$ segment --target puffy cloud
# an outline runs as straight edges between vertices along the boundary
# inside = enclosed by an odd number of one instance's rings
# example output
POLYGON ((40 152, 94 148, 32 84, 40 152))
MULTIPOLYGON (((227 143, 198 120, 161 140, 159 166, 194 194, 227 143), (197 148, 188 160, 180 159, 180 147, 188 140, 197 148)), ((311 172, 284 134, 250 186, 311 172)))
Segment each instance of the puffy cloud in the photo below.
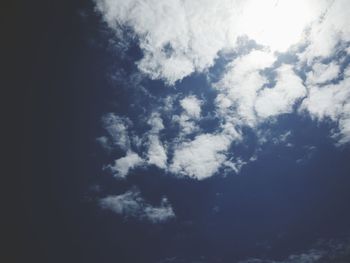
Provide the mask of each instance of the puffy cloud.
POLYGON ((154 135, 150 135, 149 138, 148 158, 148 163, 151 164, 155 165, 160 168, 165 169, 167 166, 167 155, 166 150, 163 145, 160 141, 158 136, 154 135))
POLYGON ((308 84, 312 85, 324 83, 333 79, 337 78, 340 72, 340 68, 339 65, 334 62, 333 62, 329 64, 316 63, 313 65, 312 72, 307 73, 307 84, 308 84))
POLYGON ((166 198, 162 198, 160 206, 153 206, 147 203, 141 196, 140 192, 137 189, 133 189, 123 194, 119 195, 113 195, 105 197, 100 199, 99 202, 101 208, 110 210, 116 213, 125 217, 125 218, 132 217, 136 218, 140 220, 147 220, 153 223, 159 223, 167 221, 175 217, 172 207, 166 198))
POLYGON ((186 97, 181 100, 180 101, 180 105, 183 109, 183 113, 179 116, 180 115, 174 115, 172 119, 173 122, 178 123, 181 129, 181 132, 180 137, 199 131, 199 126, 198 128, 196 121, 200 120, 201 112, 201 106, 203 102, 195 97, 196 96, 191 95, 186 97))
POLYGON ((186 114, 181 114, 180 116, 176 115, 174 115, 172 119, 173 121, 174 122, 179 124, 181 128, 181 132, 180 137, 181 137, 184 135, 190 134, 198 131, 199 129, 199 128, 193 120, 186 114))
POLYGON ((300 109, 302 111, 308 111, 311 117, 320 121, 327 118, 338 123, 339 132, 338 136, 340 145, 350 141, 350 77, 346 77, 345 73, 345 78, 337 84, 332 84, 321 86, 309 86, 309 95, 303 102, 300 109))
POLYGON ((154 111, 151 115, 151 116, 147 123, 151 126, 151 132, 152 134, 156 134, 160 132, 160 131, 164 129, 164 125, 159 113, 155 112, 154 111))
MULTIPOLYGON (((128 134, 128 129, 131 124, 132 124, 130 120, 128 118, 124 118, 116 115, 113 113, 109 113, 104 116, 103 116, 102 120, 104 127, 106 130, 113 144, 127 151, 130 147, 130 140, 128 134)), ((106 136, 98 140, 106 146, 107 140, 106 136)))
POLYGON ((293 106, 297 100, 303 98, 306 94, 306 90, 302 83, 302 79, 294 73, 292 66, 288 65, 283 65, 276 69, 277 72, 276 85, 271 88, 264 87, 269 82, 266 76, 261 73, 261 70, 271 67, 275 61, 275 57, 270 52, 259 50, 254 50, 248 54, 238 58, 228 65, 228 69, 222 79, 215 85, 220 93, 216 99, 216 104, 218 108, 218 112, 226 118, 229 115, 235 115, 246 125, 255 126, 258 121, 263 121, 267 118, 286 113, 292 112, 293 106))
POLYGON ((216 104, 221 114, 225 116, 234 114, 245 123, 249 125, 254 125, 256 121, 256 117, 254 108, 258 90, 262 88, 262 86, 268 82, 267 78, 260 73, 260 71, 273 65, 275 58, 272 53, 260 50, 254 50, 246 55, 241 56, 229 64, 223 77, 215 86, 220 92, 216 100, 216 104))
POLYGON ((314 118, 321 119, 328 117, 333 120, 335 120, 342 115, 347 115, 349 107, 348 108, 350 93, 350 78, 347 78, 337 84, 332 84, 321 87, 317 86, 311 86, 309 89, 309 96, 303 101, 302 108, 307 109, 314 118))
POLYGON ((144 161, 138 154, 130 151, 128 151, 125 157, 115 160, 115 164, 106 166, 106 169, 110 171, 116 177, 121 178, 125 178, 131 169, 135 168, 142 165, 144 161))
POLYGON ((184 1, 176 0, 164 1, 146 0, 142 1, 132 0, 96 0, 97 7, 111 28, 118 29, 119 25, 126 25, 132 28, 137 36, 140 38, 140 46, 144 52, 144 57, 139 63, 139 68, 153 79, 157 78, 164 79, 167 83, 171 84, 189 75, 197 69, 202 70, 212 64, 217 52, 227 45, 232 39, 234 31, 232 26, 232 31, 227 24, 234 18, 235 9, 231 1, 225 0, 221 3, 210 1, 184 1))
POLYGON ((200 118, 201 110, 201 106, 202 102, 194 96, 188 96, 181 100, 180 103, 181 107, 185 110, 187 115, 191 118, 196 119, 200 118))
POLYGON ((160 168, 165 169, 167 165, 167 155, 166 150, 161 142, 159 138, 159 132, 164 129, 163 121, 160 117, 159 113, 153 113, 151 117, 148 122, 148 124, 152 126, 151 130, 148 134, 148 151, 147 155, 148 159, 148 163, 151 164, 158 166, 160 168))
POLYGON ((289 113, 293 110, 293 106, 296 101, 300 99, 306 95, 306 88, 303 86, 301 78, 296 75, 290 65, 283 65, 277 70, 278 74, 277 81, 276 85, 272 88, 266 88, 260 91, 255 103, 255 110, 257 114, 260 118, 266 118, 275 116, 280 114, 289 113))
POLYGON ((239 139, 228 134, 223 133, 219 134, 202 134, 195 137, 192 141, 183 143, 177 146, 175 150, 173 159, 169 170, 174 173, 189 176, 201 180, 209 177, 215 174, 223 163, 227 160, 225 154, 234 139, 239 139))
POLYGON ((326 51, 332 49, 339 38, 347 40, 348 36, 347 18, 349 13, 349 4, 347 0, 334 1, 326 0, 307 0, 283 1, 267 0, 263 1, 257 0, 223 0, 219 1, 201 0, 171 0, 167 1, 145 0, 95 0, 97 8, 110 27, 120 36, 121 27, 129 27, 139 39, 139 45, 145 55, 138 63, 139 69, 153 79, 162 79, 167 83, 171 85, 194 72, 202 72, 212 66, 220 51, 236 48, 236 39, 241 36, 246 36, 267 47, 274 51, 285 51, 291 46, 301 41, 306 28, 311 28, 304 41, 311 44, 301 56, 306 59, 327 53, 326 51))

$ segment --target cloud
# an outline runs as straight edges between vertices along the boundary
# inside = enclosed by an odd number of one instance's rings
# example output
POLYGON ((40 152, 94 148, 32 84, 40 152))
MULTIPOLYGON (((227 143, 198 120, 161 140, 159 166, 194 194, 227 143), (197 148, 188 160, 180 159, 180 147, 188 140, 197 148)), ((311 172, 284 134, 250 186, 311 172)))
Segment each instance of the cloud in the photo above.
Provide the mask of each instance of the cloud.
POLYGON ((181 131, 179 137, 182 137, 186 135, 191 134, 200 130, 196 122, 200 120, 201 114, 201 106, 203 102, 192 95, 190 95, 180 100, 180 105, 183 109, 183 113, 179 116, 180 115, 175 115, 172 117, 172 121, 179 124, 181 131))
MULTIPOLYGON (((274 138, 272 140, 273 143, 276 144, 286 143, 291 136, 292 132, 291 131, 287 131, 274 138)), ((292 145, 288 143, 287 145, 292 145)))
POLYGON ((219 114, 225 117, 228 115, 236 115, 245 125, 255 125, 256 121, 256 115, 254 109, 257 97, 258 90, 261 89, 264 84, 268 83, 268 79, 260 73, 262 70, 272 66, 276 59, 273 54, 267 51, 259 50, 252 50, 249 54, 238 57, 226 67, 226 71, 221 80, 217 83, 215 85, 219 92, 216 102, 219 114))
POLYGON ((147 155, 148 159, 148 163, 151 164, 158 166, 160 168, 165 169, 167 166, 167 155, 166 150, 159 138, 159 132, 164 129, 163 121, 160 117, 159 113, 152 113, 152 114, 148 122, 148 123, 151 127, 151 131, 148 134, 148 151, 147 155))
POLYGON ((201 72, 213 65, 219 51, 233 47, 238 35, 243 35, 238 27, 241 23, 240 16, 245 5, 243 1, 223 0, 219 2, 204 0, 200 1, 196 0, 186 1, 175 0, 165 1, 146 0, 142 1, 130 0, 96 0, 97 8, 109 26, 117 32, 120 26, 127 26, 133 29, 134 33, 138 36, 144 56, 138 64, 140 70, 145 73, 153 79, 162 79, 170 85, 196 71, 201 72))
POLYGON ((230 160, 228 160, 223 163, 223 165, 238 174, 242 168, 243 166, 247 164, 248 163, 240 159, 238 159, 234 161, 230 160))
POLYGON ((167 155, 166 150, 163 145, 160 141, 158 136, 154 135, 150 135, 149 138, 148 158, 148 163, 151 164, 158 166, 160 168, 165 169, 167 166, 167 155))
POLYGON ((320 19, 315 20, 306 32, 305 39, 307 46, 303 52, 299 54, 301 60, 311 65, 316 59, 331 57, 337 50, 337 45, 340 43, 347 43, 350 39, 350 28, 348 24, 348 18, 350 14, 350 2, 346 0, 329 1, 321 0, 313 7, 318 9, 317 13, 321 14, 320 19))
MULTIPOLYGON (((113 145, 117 146, 124 150, 128 150, 130 147, 130 140, 128 134, 128 129, 131 124, 132 124, 130 120, 127 118, 118 116, 113 113, 109 113, 102 117, 102 119, 103 125, 108 134, 108 135, 111 140, 113 145)), ((107 140, 105 137, 100 139, 100 142, 104 144, 106 147, 107 140)))
POLYGON ((277 69, 278 76, 276 85, 272 88, 266 88, 260 91, 255 103, 255 108, 256 112, 259 117, 264 119, 270 117, 278 115, 292 112, 293 106, 297 100, 303 98, 306 94, 306 90, 302 83, 301 78, 296 75, 290 65, 284 65, 277 69))
POLYGON ((340 66, 334 62, 330 63, 331 64, 315 63, 313 66, 312 71, 307 74, 307 84, 312 85, 321 84, 334 79, 337 78, 340 72, 340 66))
POLYGON ((114 177, 121 178, 125 178, 128 174, 130 170, 140 166, 145 163, 144 162, 144 161, 138 154, 131 151, 128 151, 126 155, 126 156, 116 160, 115 161, 113 165, 106 165, 105 169, 110 171, 113 175, 114 177))
POLYGON ((174 123, 178 123, 181 129, 181 132, 179 136, 182 137, 185 135, 186 135, 199 131, 199 129, 198 124, 197 126, 194 120, 192 119, 186 114, 181 114, 180 116, 178 115, 174 115, 172 119, 172 120, 174 123))
POLYGON ((303 98, 306 94, 306 90, 300 77, 295 74, 291 65, 283 65, 276 69, 277 74, 276 83, 272 88, 263 87, 270 82, 265 75, 263 75, 261 71, 272 66, 276 59, 270 52, 259 50, 253 50, 252 52, 238 58, 228 65, 226 73, 222 78, 215 86, 220 92, 216 99, 216 103, 219 114, 225 117, 229 115, 235 115, 241 120, 244 125, 254 126, 259 122, 263 121, 267 118, 283 114, 292 112, 293 106, 297 100, 303 98))
POLYGON ((350 252, 350 247, 348 239, 332 239, 328 240, 320 239, 314 247, 306 251, 293 254, 289 255, 285 259, 281 260, 266 259, 252 258, 240 261, 238 263, 319 263, 323 262, 332 263, 347 262, 349 258, 350 252))
POLYGON ((302 41, 304 29, 311 28, 308 35, 304 35, 304 42, 309 43, 309 47, 299 56, 307 59, 320 55, 330 54, 333 47, 340 38, 346 41, 348 37, 347 19, 349 12, 349 4, 347 0, 336 1, 331 5, 331 0, 308 0, 282 1, 268 0, 264 1, 256 0, 223 0, 219 1, 201 0, 172 0, 166 1, 144 0, 95 0, 97 9, 101 13, 103 18, 116 35, 121 37, 120 30, 126 27, 132 30, 138 39, 144 56, 138 63, 138 68, 152 79, 161 79, 170 85, 195 72, 203 72, 214 64, 219 52, 235 48, 238 37, 245 36, 268 48, 273 51, 283 52, 293 45, 302 41))
MULTIPOLYGON (((259 136, 262 123, 283 114, 293 113, 297 106, 301 103, 298 113, 308 113, 314 119, 321 121, 328 119, 333 121, 337 128, 333 134, 339 144, 350 142, 350 121, 349 90, 350 68, 343 70, 345 58, 337 60, 338 50, 343 49, 349 52, 350 30, 347 20, 350 10, 349 1, 311 0, 282 1, 268 0, 224 0, 220 1, 200 0, 171 0, 167 1, 145 0, 95 0, 96 8, 104 20, 118 38, 123 39, 123 31, 128 31, 128 40, 135 41, 142 53, 142 58, 136 62, 139 72, 135 73, 138 81, 142 74, 152 79, 160 79, 167 85, 173 85, 194 73, 209 74, 215 62, 221 63, 221 55, 225 64, 219 66, 225 69, 217 74, 215 83, 208 83, 216 92, 214 116, 219 125, 211 132, 206 131, 201 118, 203 101, 191 94, 179 100, 182 95, 176 94, 177 89, 168 89, 169 93, 163 98, 152 97, 152 102, 145 108, 153 112, 147 121, 141 114, 132 120, 139 120, 141 126, 148 123, 150 130, 137 135, 137 131, 132 130, 132 122, 127 118, 110 113, 103 117, 103 124, 108 134, 97 139, 106 149, 119 148, 126 152, 126 156, 116 160, 114 164, 107 166, 116 177, 126 177, 130 170, 139 166, 154 165, 171 173, 201 179, 212 176, 222 167, 228 167, 238 172, 245 161, 236 156, 232 159, 228 152, 232 143, 240 138, 239 131, 248 126, 259 136), (243 51, 238 48, 242 37, 255 45, 244 47, 243 51), (179 102, 182 112, 178 113, 175 102, 179 102), (307 69, 302 74, 294 69, 307 69), (166 124, 172 121, 168 128, 164 126, 163 119, 166 124), (225 54, 233 54, 231 58, 225 54)), ((208 100, 205 105, 210 105, 208 100)))
POLYGON ((201 111, 201 107, 202 101, 201 101, 194 96, 190 96, 183 98, 180 102, 181 107, 185 110, 186 114, 191 118, 196 119, 200 118, 201 111))
POLYGON ((101 136, 97 138, 96 137, 96 142, 104 149, 108 152, 112 149, 111 144, 109 141, 109 139, 105 136, 101 136))
POLYGON ((336 84, 330 84, 322 86, 308 86, 309 94, 307 98, 305 98, 300 108, 300 112, 308 112, 311 117, 319 121, 327 119, 331 120, 338 124, 339 133, 338 134, 338 141, 341 145, 350 141, 350 77, 347 77, 345 72, 345 78, 336 84))
POLYGON ((113 195, 102 198, 98 201, 101 208, 109 210, 126 218, 132 217, 141 220, 147 220, 153 223, 159 223, 167 221, 175 217, 175 215, 171 205, 165 197, 161 200, 160 206, 153 206, 147 203, 141 196, 140 192, 135 188, 120 195, 113 195))
POLYGON ((215 174, 223 163, 226 161, 226 152, 229 148, 233 140, 237 139, 230 135, 223 133, 219 134, 202 134, 197 136, 191 141, 182 143, 176 146, 173 159, 170 168, 170 172, 177 174, 188 176, 199 180, 207 178, 215 174))

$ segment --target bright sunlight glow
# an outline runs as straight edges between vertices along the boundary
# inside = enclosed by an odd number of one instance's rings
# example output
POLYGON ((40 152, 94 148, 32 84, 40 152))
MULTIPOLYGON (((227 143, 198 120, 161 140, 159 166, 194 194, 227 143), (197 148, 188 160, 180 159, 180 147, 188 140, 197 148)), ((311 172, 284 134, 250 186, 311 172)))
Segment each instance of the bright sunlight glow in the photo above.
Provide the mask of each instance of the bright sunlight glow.
POLYGON ((310 2, 306 0, 250 0, 243 11, 241 23, 242 33, 246 34, 249 38, 253 39, 258 43, 269 47, 273 51, 285 51, 292 45, 300 41, 303 31, 312 19, 310 2))

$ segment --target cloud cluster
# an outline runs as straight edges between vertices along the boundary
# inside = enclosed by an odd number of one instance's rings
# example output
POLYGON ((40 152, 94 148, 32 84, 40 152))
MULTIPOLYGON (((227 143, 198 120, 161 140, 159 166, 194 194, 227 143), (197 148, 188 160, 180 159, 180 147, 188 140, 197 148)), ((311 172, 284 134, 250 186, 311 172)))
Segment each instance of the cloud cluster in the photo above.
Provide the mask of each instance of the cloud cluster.
POLYGON ((95 0, 97 8, 110 27, 118 34, 124 26, 131 28, 140 41, 140 47, 145 55, 138 63, 139 69, 154 79, 162 79, 169 84, 173 84, 196 71, 202 72, 212 66, 220 51, 234 48, 238 37, 247 36, 258 43, 268 47, 272 50, 285 51, 294 44, 301 42, 308 43, 307 48, 300 55, 301 60, 311 62, 316 57, 327 57, 331 55, 340 41, 345 42, 350 40, 350 32, 347 22, 347 18, 349 14, 349 2, 345 0, 332 1, 328 0, 298 0, 291 2, 287 1, 231 0, 214 1, 204 0, 176 0, 166 1, 144 0, 95 0))
POLYGON ((141 71, 147 74, 154 79, 162 79, 169 84, 173 84, 177 81, 189 75, 195 71, 201 71, 212 65, 218 51, 228 46, 235 41, 236 34, 235 29, 235 21, 239 10, 232 0, 224 0, 219 2, 206 0, 198 1, 188 1, 176 0, 164 1, 146 0, 142 1, 132 0, 96 0, 98 10, 102 13, 105 20, 111 28, 117 29, 121 26, 126 26, 131 27, 139 39, 141 47, 144 53, 144 57, 138 64, 141 71))
POLYGON ((114 164, 107 166, 115 176, 125 178, 132 169, 142 166, 153 165, 170 173, 200 179, 208 178, 225 166, 238 171, 245 160, 235 163, 229 153, 232 144, 241 140, 241 128, 249 127, 259 135, 258 126, 281 115, 290 113, 307 114, 317 121, 330 120, 338 127, 333 134, 339 144, 350 143, 350 70, 346 65, 349 55, 350 28, 347 21, 350 14, 350 2, 345 0, 298 0, 294 1, 226 0, 219 1, 201 0, 171 0, 167 1, 145 0, 95 0, 97 9, 110 28, 116 33, 117 37, 122 38, 121 32, 126 28, 132 31, 143 54, 142 58, 136 62, 139 70, 151 79, 162 79, 166 85, 175 85, 179 81, 195 72, 207 74, 220 55, 228 51, 235 53, 219 74, 215 83, 209 83, 216 94, 214 102, 214 114, 219 124, 210 133, 201 128, 202 108, 207 102, 205 97, 199 98, 193 95, 184 96, 177 94, 173 94, 164 99, 164 108, 154 107, 147 122, 150 129, 137 137, 130 131, 132 124, 128 118, 118 116, 112 113, 106 115, 102 120, 108 135, 98 138, 99 143, 112 148, 117 147, 124 151, 125 156, 115 160, 114 164), (237 47, 237 39, 243 36, 255 43, 254 47, 250 47, 241 53, 237 47), (164 127, 164 112, 171 116, 172 127, 164 127), (164 139, 170 132, 179 132, 171 138, 164 139), (180 105, 181 113, 174 109, 174 105, 180 105), (294 59, 284 61, 283 55, 294 59), (173 129, 175 125, 179 130, 173 129))
POLYGON ((136 189, 132 189, 123 194, 119 195, 113 195, 102 198, 98 201, 101 208, 105 209, 110 210, 115 213, 123 216, 127 218, 132 217, 141 220, 147 220, 153 223, 158 223, 167 221, 175 217, 174 211, 166 198, 162 198, 160 206, 153 206, 147 203, 141 196, 140 192, 136 189))

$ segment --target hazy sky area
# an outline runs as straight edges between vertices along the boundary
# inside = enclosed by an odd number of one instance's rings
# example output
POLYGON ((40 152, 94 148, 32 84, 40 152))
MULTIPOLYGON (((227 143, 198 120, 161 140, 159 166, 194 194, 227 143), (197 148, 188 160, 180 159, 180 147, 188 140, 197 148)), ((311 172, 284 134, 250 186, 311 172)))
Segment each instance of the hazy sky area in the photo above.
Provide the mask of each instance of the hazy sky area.
POLYGON ((25 73, 11 77, 15 85, 24 89, 20 106, 23 120, 23 134, 20 138, 22 176, 17 180, 19 208, 13 209, 15 228, 9 243, 13 244, 10 254, 20 262, 150 263, 346 263, 350 261, 350 0, 96 0, 78 1, 43 2, 16 8, 15 16, 7 27, 15 44, 8 49, 19 49, 9 67, 25 69, 25 73))

